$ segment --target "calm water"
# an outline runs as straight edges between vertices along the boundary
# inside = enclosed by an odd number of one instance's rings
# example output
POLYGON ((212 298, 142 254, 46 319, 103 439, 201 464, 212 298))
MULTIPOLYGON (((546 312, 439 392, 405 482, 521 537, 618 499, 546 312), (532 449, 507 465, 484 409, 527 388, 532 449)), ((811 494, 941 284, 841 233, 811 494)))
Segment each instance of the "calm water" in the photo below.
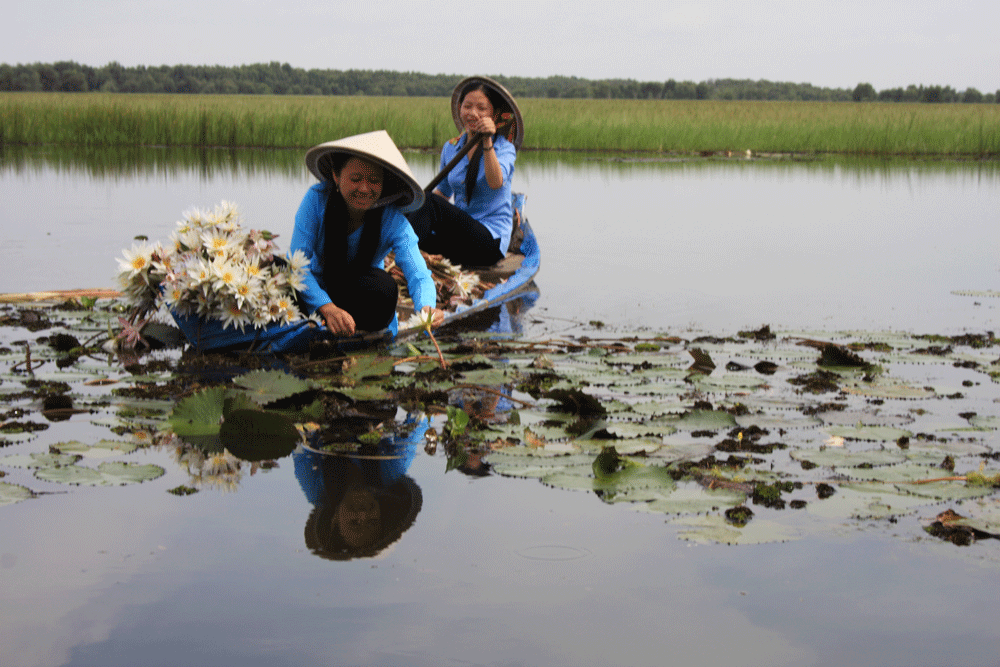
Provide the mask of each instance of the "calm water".
MULTIPOLYGON (((445 473, 445 459, 418 451, 406 472, 409 492, 421 498, 412 525, 375 559, 340 561, 317 557, 308 545, 313 507, 289 457, 271 471, 244 472, 238 484, 179 498, 164 492, 191 479, 169 451, 145 451, 129 459, 163 465, 168 474, 153 482, 121 488, 78 488, 0 509, 0 665, 683 665, 998 665, 997 541, 991 539, 966 548, 849 524, 826 539, 748 547, 692 546, 659 517, 604 503, 594 495, 545 488, 536 481, 445 473)), ((698 162, 652 163, 525 155, 515 174, 544 254, 531 329, 559 333, 600 319, 615 329, 704 330, 721 334, 760 324, 811 329, 882 328, 943 332, 994 330, 996 311, 991 298, 955 296, 952 291, 996 289, 1000 230, 995 213, 1000 173, 995 165, 840 163, 698 162)), ((27 154, 0 166, 1 292, 111 286, 119 252, 136 233, 164 239, 184 209, 230 199, 242 205, 248 226, 269 228, 288 241, 295 209, 310 180, 294 159, 255 156, 227 167, 181 166, 144 157, 130 169, 99 168, 27 154)), ((30 441, 33 452, 66 438, 92 442, 110 436, 106 427, 75 419, 30 441)), ((421 182, 433 176, 434 157, 414 155, 410 163, 421 182)))
MULTIPOLYGON (((527 211, 544 253, 537 314, 545 330, 596 319, 616 328, 698 329, 720 334, 771 323, 772 328, 840 329, 854 328, 944 332, 981 331, 995 327, 996 305, 990 300, 953 295, 954 290, 994 290, 1000 281, 1000 228, 995 214, 1000 172, 996 164, 845 162, 801 163, 764 161, 612 162, 595 158, 525 154, 519 161, 514 184, 528 195, 527 211)), ((224 199, 240 204, 249 227, 270 229, 289 242, 296 208, 312 178, 290 152, 278 154, 281 166, 269 169, 266 154, 251 154, 235 161, 222 151, 212 164, 183 165, 138 160, 129 168, 84 168, 77 163, 26 156, 0 170, 0 221, 5 232, 0 249, 0 293, 115 285, 116 258, 137 233, 164 240, 183 211, 191 207, 210 208, 224 199)), ((410 154, 410 162, 419 182, 430 181, 436 162, 432 155, 410 154)))

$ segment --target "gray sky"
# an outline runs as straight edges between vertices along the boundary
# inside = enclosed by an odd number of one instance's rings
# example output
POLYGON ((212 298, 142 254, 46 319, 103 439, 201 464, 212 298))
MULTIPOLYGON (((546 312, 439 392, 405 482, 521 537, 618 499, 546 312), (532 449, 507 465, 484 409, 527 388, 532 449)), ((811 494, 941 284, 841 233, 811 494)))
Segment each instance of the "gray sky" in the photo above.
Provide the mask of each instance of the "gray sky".
POLYGON ((0 62, 11 64, 70 60, 97 67, 115 60, 126 66, 175 64, 234 65, 276 61, 307 69, 381 69, 464 75, 477 73, 535 77, 562 75, 586 78, 627 78, 649 81, 731 78, 806 83, 824 87, 850 88, 868 81, 878 90, 911 84, 949 85, 960 91, 970 86, 989 93, 1000 89, 1000 65, 994 32, 1000 23, 1000 3, 995 0, 689 0, 646 2, 580 0, 576 2, 496 0, 492 2, 368 0, 314 2, 310 0, 50 0, 9 3, 4 12, 7 27, 0 43, 0 62))

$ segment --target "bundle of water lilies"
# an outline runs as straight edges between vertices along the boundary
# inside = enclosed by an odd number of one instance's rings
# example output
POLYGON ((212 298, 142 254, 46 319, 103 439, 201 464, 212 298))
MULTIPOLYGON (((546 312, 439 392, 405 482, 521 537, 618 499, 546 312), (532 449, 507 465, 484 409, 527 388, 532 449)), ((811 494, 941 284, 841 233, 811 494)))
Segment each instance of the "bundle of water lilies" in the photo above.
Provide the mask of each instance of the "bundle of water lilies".
MULTIPOLYGON (((483 281, 477 273, 462 270, 461 266, 453 264, 446 258, 440 255, 433 255, 420 251, 430 271, 435 283, 437 303, 441 309, 454 310, 456 306, 470 304, 475 300, 483 297, 484 291, 494 287, 493 283, 483 281)), ((395 264, 394 257, 391 252, 385 261, 385 269, 395 280, 399 288, 399 297, 400 305, 412 308, 412 300, 408 292, 406 281, 401 268, 395 264)))
POLYGON ((186 212, 166 244, 141 242, 124 251, 124 258, 119 260, 118 279, 127 302, 132 308, 130 315, 122 324, 127 343, 135 344, 137 337, 128 335, 130 331, 140 331, 146 318, 163 307, 180 316, 193 316, 221 321, 226 329, 233 327, 242 330, 249 324, 260 329, 272 323, 286 324, 303 318, 295 303, 294 292, 303 289, 303 278, 309 261, 300 250, 282 259, 270 231, 246 230, 242 227, 240 214, 234 204, 224 201, 212 211, 193 209, 186 212))

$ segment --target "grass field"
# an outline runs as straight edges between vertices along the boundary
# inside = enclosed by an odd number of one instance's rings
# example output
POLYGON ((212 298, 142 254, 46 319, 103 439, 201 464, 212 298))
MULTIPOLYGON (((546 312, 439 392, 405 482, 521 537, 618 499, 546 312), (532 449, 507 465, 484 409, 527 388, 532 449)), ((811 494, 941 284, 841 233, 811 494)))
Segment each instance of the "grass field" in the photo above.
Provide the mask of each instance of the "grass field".
MULTIPOLYGON (((1000 156, 1000 105, 709 101, 587 100, 526 99, 519 101, 526 122, 524 149, 540 149, 690 153, 713 151, 874 155, 1000 156)), ((99 146, 171 146, 306 147, 340 137, 385 128, 401 148, 436 148, 456 133, 447 98, 154 95, 114 94, 1 93, 0 98, 0 144, 49 144, 99 146)))

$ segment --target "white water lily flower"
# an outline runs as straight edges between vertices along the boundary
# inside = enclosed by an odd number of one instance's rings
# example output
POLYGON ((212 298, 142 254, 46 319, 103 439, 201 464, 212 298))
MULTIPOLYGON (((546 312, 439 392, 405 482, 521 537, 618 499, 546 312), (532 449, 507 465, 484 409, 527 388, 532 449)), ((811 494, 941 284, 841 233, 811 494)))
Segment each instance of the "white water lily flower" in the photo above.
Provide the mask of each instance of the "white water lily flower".
POLYGON ((293 273, 300 273, 306 270, 311 261, 302 249, 298 249, 289 255, 288 255, 286 260, 290 271, 293 273))
POLYGON ((211 264, 212 276, 212 287, 217 291, 225 293, 235 293, 235 286, 238 281, 242 279, 242 270, 233 263, 225 260, 219 260, 211 264))
POLYGON ((466 273, 460 272, 456 278, 453 289, 453 293, 463 298, 467 298, 471 296, 474 289, 479 286, 480 280, 478 274, 472 273, 466 273))
POLYGON ((123 251, 124 259, 119 259, 120 272, 127 275, 129 279, 140 275, 144 276, 144 280, 149 281, 145 277, 152 265, 152 256, 154 248, 143 242, 139 244, 135 244, 129 249, 123 251))
POLYGON ((237 327, 243 332, 246 324, 250 322, 250 315, 246 312, 237 304, 235 300, 227 300, 222 306, 218 314, 223 323, 224 328, 229 328, 230 326, 237 327))
POLYGON ((408 329, 413 328, 422 328, 429 331, 433 323, 433 319, 434 315, 433 310, 429 309, 428 310, 415 313, 409 318, 407 320, 404 328, 408 329))
POLYGON ((226 232, 222 230, 213 228, 201 233, 202 246, 212 259, 226 258, 237 246, 236 241, 226 232))

